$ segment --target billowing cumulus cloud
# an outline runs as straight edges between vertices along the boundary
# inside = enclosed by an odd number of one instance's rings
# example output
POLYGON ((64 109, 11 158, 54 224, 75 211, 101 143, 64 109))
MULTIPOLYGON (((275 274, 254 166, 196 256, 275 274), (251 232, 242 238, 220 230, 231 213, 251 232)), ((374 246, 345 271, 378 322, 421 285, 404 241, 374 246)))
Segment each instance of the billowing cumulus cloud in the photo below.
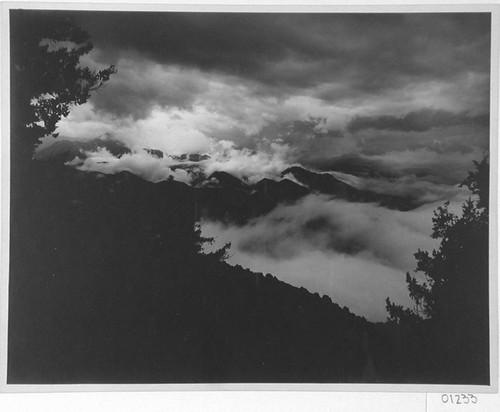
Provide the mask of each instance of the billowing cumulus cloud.
MULTIPOLYGON (((180 160, 178 151, 173 155, 154 149, 145 148, 132 150, 125 147, 127 151, 119 154, 113 153, 108 148, 118 145, 118 141, 99 139, 92 141, 93 150, 86 150, 84 144, 78 143, 83 149, 71 150, 78 153, 66 164, 79 170, 113 174, 125 171, 133 173, 149 181, 156 182, 172 179, 192 185, 197 185, 200 176, 207 178, 214 172, 223 171, 253 184, 265 178, 277 178, 281 172, 290 166, 286 161, 286 155, 289 150, 287 145, 272 143, 262 150, 258 151, 235 147, 231 141, 218 141, 208 137, 203 145, 202 160, 193 161, 187 160, 180 160)), ((39 148, 35 156, 40 159, 57 154, 57 149, 50 150, 53 146, 45 142, 39 148)), ((69 149, 63 146, 58 151, 69 149)), ((182 155, 191 153, 188 151, 182 155)))
POLYGON ((95 110, 92 103, 74 107, 69 116, 61 121, 57 130, 59 134, 59 140, 64 138, 91 140, 100 135, 107 133, 116 139, 124 143, 132 149, 141 149, 145 147, 154 148, 176 154, 209 149, 209 137, 202 131, 204 123, 210 116, 201 110, 194 112, 187 112, 189 119, 183 119, 177 110, 162 111, 153 109, 147 118, 136 120, 130 117, 124 118, 115 117, 105 112, 95 110))
MULTIPOLYGON (((207 75, 193 69, 181 69, 171 66, 145 66, 154 72, 154 76, 145 80, 136 81, 139 75, 132 70, 119 71, 107 86, 94 93, 92 100, 84 105, 72 108, 70 116, 60 121, 58 131, 62 138, 79 136, 83 138, 92 137, 110 130, 124 129, 132 126, 147 133, 130 133, 121 137, 129 142, 133 139, 149 141, 154 130, 158 140, 168 140, 169 130, 175 128, 200 132, 208 136, 225 140, 232 140, 239 144, 250 144, 261 132, 263 128, 273 123, 288 124, 295 121, 297 124, 310 118, 312 113, 321 107, 321 102, 295 95, 282 101, 275 97, 256 94, 249 85, 239 84, 235 78, 207 75), (191 90, 184 86, 184 82, 192 86, 191 90), (112 87, 112 83, 117 78, 117 85, 112 87), (177 78, 182 80, 178 85, 177 78)), ((140 70, 142 76, 143 63, 137 63, 136 69, 140 70)), ((296 141, 299 135, 295 131, 296 141)), ((277 138, 271 134, 271 139, 277 138)))
POLYGON ((181 182, 190 183, 192 179, 188 172, 182 169, 172 169, 173 162, 165 159, 160 159, 150 155, 146 151, 130 154, 125 154, 119 158, 114 156, 105 149, 100 149, 94 152, 85 152, 84 160, 77 156, 67 164, 75 167, 79 170, 86 171, 99 172, 109 174, 113 174, 125 171, 133 173, 149 181, 156 182, 167 180, 171 178, 181 182))
POLYGON ((281 172, 291 165, 287 162, 287 154, 290 150, 289 146, 275 143, 271 143, 266 151, 256 151, 243 148, 239 149, 233 146, 230 142, 226 142, 227 146, 225 150, 221 150, 216 148, 211 152, 212 156, 210 160, 205 161, 205 174, 210 175, 216 171, 224 171, 240 178, 244 178, 248 183, 253 184, 264 178, 271 178, 280 176, 281 172))
MULTIPOLYGON (((208 81, 200 76, 196 76, 191 72, 187 72, 175 67, 166 70, 159 64, 141 60, 132 60, 124 58, 117 61, 118 71, 113 78, 100 93, 96 93, 92 100, 96 110, 104 111, 116 116, 123 117, 146 118, 154 107, 190 108, 194 103, 198 94, 205 92, 208 87, 208 81)), ((91 66, 95 62, 90 61, 91 66)))

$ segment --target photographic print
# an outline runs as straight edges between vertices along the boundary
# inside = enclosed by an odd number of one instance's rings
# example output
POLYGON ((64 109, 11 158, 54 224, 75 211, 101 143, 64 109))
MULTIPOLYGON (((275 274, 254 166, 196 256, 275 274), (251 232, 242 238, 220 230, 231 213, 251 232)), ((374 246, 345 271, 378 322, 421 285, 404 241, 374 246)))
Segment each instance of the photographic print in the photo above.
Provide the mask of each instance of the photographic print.
POLYGON ((399 384, 490 385, 490 308, 489 289, 491 12, 416 12, 350 13, 39 10, 10 8, 10 236, 9 240, 7 384, 399 384))

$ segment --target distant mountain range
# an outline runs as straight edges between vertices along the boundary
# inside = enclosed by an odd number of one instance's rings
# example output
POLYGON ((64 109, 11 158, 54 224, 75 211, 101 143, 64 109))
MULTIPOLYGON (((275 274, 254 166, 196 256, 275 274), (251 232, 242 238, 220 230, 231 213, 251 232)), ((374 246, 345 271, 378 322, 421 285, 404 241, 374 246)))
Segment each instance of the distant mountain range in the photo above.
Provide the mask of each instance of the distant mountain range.
POLYGON ((325 195, 352 202, 368 202, 377 203, 387 208, 405 211, 416 208, 419 204, 416 199, 385 194, 355 188, 339 180, 329 173, 320 173, 311 171, 297 166, 282 171, 281 180, 263 179, 254 184, 249 184, 226 172, 216 172, 209 176, 204 183, 197 188, 199 198, 202 208, 201 212, 203 216, 219 220, 230 221, 243 224, 250 218, 268 213, 279 204, 292 203, 312 193, 325 195))
POLYGON ((414 209, 420 205, 416 198, 377 193, 373 191, 358 189, 336 178, 330 173, 324 173, 311 171, 300 167, 292 167, 282 172, 283 177, 290 174, 298 181, 308 187, 311 191, 331 195, 353 202, 371 202, 378 203, 382 206, 403 211, 414 209))
MULTIPOLYGON (((171 170, 183 169, 192 177, 191 185, 196 193, 198 217, 203 217, 242 224, 246 223, 248 219, 268 213, 279 204, 292 203, 312 193, 325 195, 352 202, 372 202, 388 208, 404 211, 413 209, 420 205, 416 198, 384 194, 357 188, 336 178, 331 172, 321 172, 310 170, 300 166, 294 166, 282 171, 281 175, 263 179, 255 183, 249 183, 248 180, 238 178, 225 171, 217 171, 207 176, 204 171, 204 162, 211 158, 206 154, 184 154, 179 156, 169 155, 157 149, 143 148, 146 153, 158 159, 170 158, 172 162, 169 166, 171 170)), ((102 147, 118 158, 132 152, 124 144, 113 139, 105 137, 89 141, 61 140, 36 152, 35 158, 39 160, 54 160, 64 163, 78 157, 83 160, 86 156, 86 152, 94 152, 102 147)))

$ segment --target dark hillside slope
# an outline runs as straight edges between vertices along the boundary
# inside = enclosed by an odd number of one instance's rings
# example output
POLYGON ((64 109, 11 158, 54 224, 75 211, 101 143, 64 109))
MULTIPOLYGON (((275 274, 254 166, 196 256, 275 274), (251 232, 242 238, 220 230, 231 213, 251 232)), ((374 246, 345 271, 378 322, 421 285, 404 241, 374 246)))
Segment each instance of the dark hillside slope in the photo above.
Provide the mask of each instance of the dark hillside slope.
POLYGON ((104 175, 84 173, 67 168, 33 162, 25 174, 31 180, 13 181, 11 204, 11 244, 9 293, 8 382, 13 384, 100 383, 299 382, 359 382, 373 380, 373 374, 367 361, 366 321, 341 308, 329 299, 286 284, 269 275, 264 276, 218 261, 214 256, 198 254, 200 241, 193 228, 195 213, 193 188, 177 182, 150 183, 130 174, 104 175))

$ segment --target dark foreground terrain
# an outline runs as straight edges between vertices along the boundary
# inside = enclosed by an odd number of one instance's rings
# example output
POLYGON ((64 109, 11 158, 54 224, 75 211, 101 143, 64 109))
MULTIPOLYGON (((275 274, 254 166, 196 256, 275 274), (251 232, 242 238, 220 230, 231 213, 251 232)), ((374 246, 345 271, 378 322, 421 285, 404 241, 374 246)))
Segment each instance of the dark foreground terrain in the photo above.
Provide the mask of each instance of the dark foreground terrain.
POLYGON ((176 182, 150 183, 128 173, 107 176, 77 172, 68 168, 35 165, 36 186, 15 188, 12 199, 9 354, 9 383, 216 382, 357 382, 367 374, 366 321, 335 305, 331 300, 288 285, 269 275, 256 274, 244 269, 227 265, 216 255, 200 255, 201 238, 193 228, 195 216, 193 194, 188 186, 176 182))
POLYGON ((410 331, 395 323, 373 324, 332 302, 330 298, 288 285, 269 274, 264 275, 224 263, 224 250, 207 255, 200 253, 204 240, 195 227, 198 194, 195 189, 174 181, 153 184, 126 172, 114 175, 81 172, 62 166, 32 162, 14 172, 11 202, 11 255, 10 266, 8 384, 268 382, 308 382, 355 383, 368 382, 423 383, 484 381, 484 369, 471 377, 470 369, 461 374, 451 369, 443 369, 430 340, 414 329, 410 331))

